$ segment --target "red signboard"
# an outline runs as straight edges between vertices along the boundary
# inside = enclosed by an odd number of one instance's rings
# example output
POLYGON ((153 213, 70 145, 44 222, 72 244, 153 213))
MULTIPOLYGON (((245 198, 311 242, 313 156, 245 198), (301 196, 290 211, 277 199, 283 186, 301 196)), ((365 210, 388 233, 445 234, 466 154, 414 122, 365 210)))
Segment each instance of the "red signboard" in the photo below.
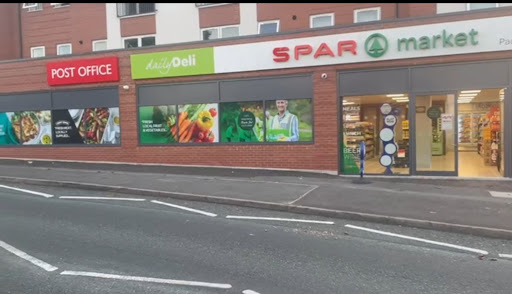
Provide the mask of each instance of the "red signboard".
POLYGON ((87 83, 113 82, 119 80, 118 57, 104 57, 106 58, 87 59, 73 60, 47 63, 47 75, 48 85, 52 86, 57 85, 82 84, 87 83))

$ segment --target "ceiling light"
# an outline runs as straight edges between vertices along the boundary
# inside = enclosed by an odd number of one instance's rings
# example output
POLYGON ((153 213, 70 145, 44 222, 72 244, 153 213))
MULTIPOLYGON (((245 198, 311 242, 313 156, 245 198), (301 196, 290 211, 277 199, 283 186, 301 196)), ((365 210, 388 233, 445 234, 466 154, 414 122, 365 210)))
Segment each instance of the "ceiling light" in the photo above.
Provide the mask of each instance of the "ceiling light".
POLYGON ((389 94, 385 96, 389 97, 401 97, 405 95, 403 94, 389 94))
POLYGON ((467 90, 463 91, 460 91, 460 93, 479 93, 482 91, 480 90, 467 90))

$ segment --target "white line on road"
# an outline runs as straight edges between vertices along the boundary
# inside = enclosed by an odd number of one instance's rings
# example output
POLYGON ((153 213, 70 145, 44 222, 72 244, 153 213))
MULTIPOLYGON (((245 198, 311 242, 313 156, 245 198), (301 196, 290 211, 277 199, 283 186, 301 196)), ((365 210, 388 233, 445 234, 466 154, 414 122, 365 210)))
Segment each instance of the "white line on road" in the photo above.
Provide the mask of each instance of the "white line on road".
POLYGON ((53 196, 53 195, 45 193, 34 191, 18 188, 2 185, 0 185, 1 188, 4 188, 19 191, 36 195, 41 196, 48 198, 54 197, 53 196))
POLYGON ((179 280, 143 277, 133 276, 129 276, 110 274, 98 273, 94 272, 72 271, 64 271, 59 274, 63 275, 78 276, 93 277, 109 279, 114 279, 130 281, 148 282, 157 283, 177 285, 204 287, 213 288, 228 289, 232 288, 232 285, 228 284, 215 283, 192 281, 179 280))
POLYGON ((53 266, 34 257, 29 255, 22 251, 17 249, 6 243, 2 241, 0 241, 0 247, 1 247, 17 256, 30 262, 39 267, 40 267, 49 272, 57 270, 58 268, 53 266))
POLYGON ((490 195, 494 197, 501 198, 512 198, 512 193, 508 192, 491 191, 489 191, 490 195))
POLYGON ((245 290, 241 293, 246 294, 260 294, 260 293, 250 290, 245 290))
POLYGON ((242 216, 233 216, 229 215, 225 217, 231 219, 238 219, 257 220, 269 220, 280 221, 299 222, 310 223, 329 224, 334 224, 334 222, 330 221, 320 221, 312 220, 294 219, 278 218, 266 217, 262 217, 242 216))
POLYGON ((200 210, 190 208, 173 204, 165 202, 163 202, 155 200, 151 200, 151 202, 158 204, 164 205, 180 209, 184 210, 201 214, 212 217, 216 217, 217 216, 216 214, 200 210))
POLYGON ((145 201, 145 199, 135 198, 129 198, 111 197, 100 197, 82 196, 61 196, 58 198, 63 199, 82 199, 101 200, 114 200, 133 201, 145 201))
POLYGON ((379 234, 406 239, 422 242, 436 245, 448 247, 472 252, 477 253, 482 255, 486 255, 490 254, 486 251, 452 244, 435 241, 403 235, 377 230, 362 227, 350 225, 351 224, 346 224, 345 227, 366 231, 379 234))
POLYGON ((512 259, 512 254, 499 254, 499 257, 505 258, 509 258, 512 259))
POLYGON ((302 199, 314 190, 318 188, 320 186, 316 186, 316 185, 314 186, 299 197, 288 204, 293 204, 297 202, 302 199))

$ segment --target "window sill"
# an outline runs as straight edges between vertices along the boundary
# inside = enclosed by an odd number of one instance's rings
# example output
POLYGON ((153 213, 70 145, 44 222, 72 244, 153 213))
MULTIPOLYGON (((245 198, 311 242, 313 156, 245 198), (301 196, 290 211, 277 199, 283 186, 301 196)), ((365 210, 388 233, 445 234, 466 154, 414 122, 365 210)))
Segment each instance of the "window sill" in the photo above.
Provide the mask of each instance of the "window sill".
POLYGON ((131 18, 138 17, 148 16, 152 15, 156 15, 156 13, 157 11, 154 12, 141 14, 140 14, 124 16, 118 16, 119 19, 131 18))

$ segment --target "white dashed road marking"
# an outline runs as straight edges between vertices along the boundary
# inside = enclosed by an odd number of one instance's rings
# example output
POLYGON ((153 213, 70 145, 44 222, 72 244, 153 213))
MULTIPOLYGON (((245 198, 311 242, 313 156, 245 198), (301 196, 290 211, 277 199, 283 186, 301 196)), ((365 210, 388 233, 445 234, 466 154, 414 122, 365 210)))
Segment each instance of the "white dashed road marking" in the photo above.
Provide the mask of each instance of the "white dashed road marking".
POLYGON ((2 185, 0 185, 0 188, 4 188, 18 191, 27 193, 36 195, 41 196, 48 198, 54 197, 53 196, 53 195, 45 193, 34 191, 18 188, 2 185))
POLYGON ((151 200, 152 203, 154 203, 168 206, 184 210, 201 214, 212 217, 216 217, 217 215, 212 213, 200 210, 190 208, 173 204, 165 202, 163 202, 155 200, 151 200))
POLYGON ((508 192, 491 191, 489 191, 490 195, 494 197, 501 198, 512 198, 512 193, 508 192))
POLYGON ((81 196, 61 196, 58 198, 63 199, 80 199, 84 200, 88 199, 93 200, 113 200, 132 201, 145 201, 145 199, 135 198, 130 198, 110 197, 101 197, 81 196))
POLYGON ((232 219, 236 219, 257 220, 262 220, 279 221, 298 222, 309 223, 330 224, 334 224, 334 222, 330 221, 318 221, 314 220, 294 219, 281 218, 263 217, 243 216, 233 216, 229 215, 225 218, 232 219))
POLYGON ((31 256, 24 252, 2 241, 0 241, 0 247, 1 247, 10 252, 21 258, 26 260, 43 269, 50 272, 53 271, 57 270, 58 268, 51 265, 32 256, 31 256))

